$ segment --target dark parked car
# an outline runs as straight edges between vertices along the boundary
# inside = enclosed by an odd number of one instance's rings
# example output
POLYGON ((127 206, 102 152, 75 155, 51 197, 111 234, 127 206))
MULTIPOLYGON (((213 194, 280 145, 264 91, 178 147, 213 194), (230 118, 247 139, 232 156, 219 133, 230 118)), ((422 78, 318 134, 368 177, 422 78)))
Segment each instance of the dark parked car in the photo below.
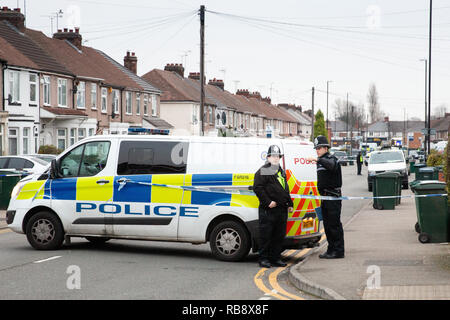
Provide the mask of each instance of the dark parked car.
POLYGON ((332 154, 338 158, 339 163, 343 166, 347 166, 348 162, 348 160, 346 152, 342 151, 336 151, 332 153, 332 154))

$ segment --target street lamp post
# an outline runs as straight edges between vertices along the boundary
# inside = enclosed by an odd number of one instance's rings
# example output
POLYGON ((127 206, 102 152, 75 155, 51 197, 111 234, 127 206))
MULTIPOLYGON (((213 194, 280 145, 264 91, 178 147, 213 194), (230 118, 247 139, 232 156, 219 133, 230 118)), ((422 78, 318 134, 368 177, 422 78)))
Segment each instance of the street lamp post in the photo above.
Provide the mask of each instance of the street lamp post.
POLYGON ((326 118, 326 130, 328 135, 329 123, 328 113, 329 97, 329 83, 333 81, 327 81, 327 101, 326 118))
MULTIPOLYGON (((425 100, 424 98, 425 104, 425 112, 424 127, 425 129, 428 128, 427 106, 427 61, 429 60, 425 59, 421 59, 419 60, 425 62, 425 79, 424 83, 425 87, 424 91, 425 93, 425 100)), ((426 134, 425 133, 424 148, 425 154, 427 154, 427 142, 428 130, 426 134)))

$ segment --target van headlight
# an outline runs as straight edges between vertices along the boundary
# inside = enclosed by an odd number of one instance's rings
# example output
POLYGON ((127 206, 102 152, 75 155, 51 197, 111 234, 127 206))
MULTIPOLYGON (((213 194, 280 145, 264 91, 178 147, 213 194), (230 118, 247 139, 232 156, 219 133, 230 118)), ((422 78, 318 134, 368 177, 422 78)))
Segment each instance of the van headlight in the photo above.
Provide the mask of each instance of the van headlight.
POLYGON ((11 199, 15 199, 19 194, 23 187, 26 183, 22 182, 18 182, 20 183, 17 183, 15 187, 13 189, 11 193, 11 199))

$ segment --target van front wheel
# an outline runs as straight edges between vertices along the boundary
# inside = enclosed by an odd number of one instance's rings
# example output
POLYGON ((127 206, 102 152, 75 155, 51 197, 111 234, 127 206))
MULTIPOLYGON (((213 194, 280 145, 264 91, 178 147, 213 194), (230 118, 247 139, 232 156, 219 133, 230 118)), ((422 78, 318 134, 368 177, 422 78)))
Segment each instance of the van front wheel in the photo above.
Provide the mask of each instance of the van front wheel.
POLYGON ((224 221, 215 226, 210 235, 209 239, 211 251, 216 258, 223 261, 240 261, 248 255, 251 246, 249 234, 243 225, 234 221, 224 221))
POLYGON ((26 226, 26 235, 29 242, 32 247, 38 250, 54 250, 60 248, 64 240, 64 231, 60 221, 56 215, 50 212, 44 211, 35 214, 30 218, 26 226))

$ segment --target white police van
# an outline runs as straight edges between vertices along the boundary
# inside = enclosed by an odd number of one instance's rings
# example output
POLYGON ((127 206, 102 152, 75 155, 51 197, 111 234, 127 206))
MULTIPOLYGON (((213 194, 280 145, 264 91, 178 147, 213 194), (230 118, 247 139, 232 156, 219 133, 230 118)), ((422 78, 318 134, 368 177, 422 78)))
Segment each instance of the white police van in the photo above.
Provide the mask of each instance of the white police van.
MULTIPOLYGON (((25 234, 32 247, 41 250, 51 250, 59 248, 69 237, 84 237, 94 243, 102 243, 112 239, 127 239, 186 242, 196 244, 209 242, 213 255, 221 260, 234 261, 243 259, 251 249, 258 250, 258 199, 251 190, 254 174, 265 162, 268 147, 273 144, 279 145, 284 155, 281 162, 286 171, 291 194, 298 195, 317 195, 316 166, 308 161, 307 157, 315 155, 312 143, 287 139, 234 138, 119 135, 107 136, 95 136, 84 139, 60 155, 45 173, 25 178, 17 184, 12 193, 7 213, 7 223, 13 231, 25 234)), ((285 248, 298 248, 317 245, 321 235, 316 210, 321 205, 319 200, 294 198, 294 212, 289 214, 286 236, 285 248)))

